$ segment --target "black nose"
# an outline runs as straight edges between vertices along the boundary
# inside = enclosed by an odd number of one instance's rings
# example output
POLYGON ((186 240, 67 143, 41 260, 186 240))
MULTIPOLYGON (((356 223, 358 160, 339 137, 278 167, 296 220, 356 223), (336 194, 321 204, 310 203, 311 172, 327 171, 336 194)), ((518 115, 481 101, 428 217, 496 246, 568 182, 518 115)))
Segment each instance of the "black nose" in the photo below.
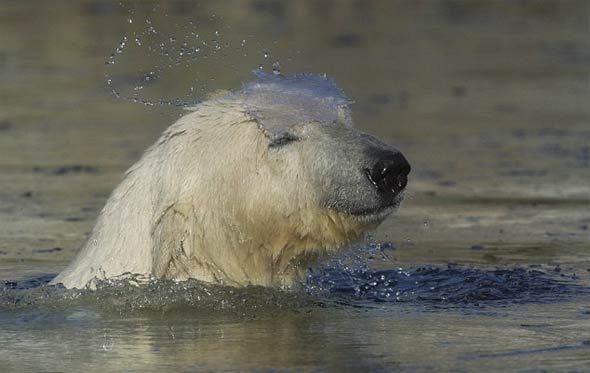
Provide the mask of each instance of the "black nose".
POLYGON ((405 157, 400 153, 389 152, 381 157, 372 168, 366 170, 367 177, 380 192, 393 197, 401 192, 406 187, 408 179, 407 177, 411 169, 410 165, 405 157))

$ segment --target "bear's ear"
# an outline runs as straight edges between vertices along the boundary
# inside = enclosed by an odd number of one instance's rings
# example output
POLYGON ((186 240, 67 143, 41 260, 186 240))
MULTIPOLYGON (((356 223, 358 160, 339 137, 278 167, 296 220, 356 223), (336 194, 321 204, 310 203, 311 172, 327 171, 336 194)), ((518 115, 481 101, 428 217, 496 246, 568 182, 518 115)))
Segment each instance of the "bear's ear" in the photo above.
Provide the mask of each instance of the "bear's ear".
POLYGON ((280 75, 271 75, 261 72, 257 72, 258 80, 246 85, 241 93, 240 93, 245 111, 256 121, 267 137, 273 140, 283 137, 292 129, 315 122, 326 124, 340 123, 351 126, 350 111, 348 106, 351 102, 341 89, 337 87, 333 81, 324 75, 298 75, 287 77, 280 75))

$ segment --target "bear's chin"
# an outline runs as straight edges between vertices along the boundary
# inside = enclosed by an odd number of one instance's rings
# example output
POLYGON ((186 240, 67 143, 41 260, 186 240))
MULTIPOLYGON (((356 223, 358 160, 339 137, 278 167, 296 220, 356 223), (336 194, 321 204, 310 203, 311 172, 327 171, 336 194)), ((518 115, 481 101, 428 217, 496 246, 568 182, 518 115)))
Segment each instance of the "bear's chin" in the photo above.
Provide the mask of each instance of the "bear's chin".
POLYGON ((380 224, 392 213, 398 209, 399 205, 391 205, 380 209, 371 211, 367 211, 362 213, 349 214, 350 219, 359 223, 369 225, 374 227, 380 224))
POLYGON ((398 210, 404 198, 403 192, 395 197, 390 203, 374 207, 358 210, 348 212, 348 216, 353 220, 361 223, 373 225, 378 225, 384 221, 390 214, 398 210))
POLYGON ((368 208, 363 210, 351 212, 347 214, 350 219, 359 223, 367 225, 371 227, 369 229, 377 227, 380 224, 391 214, 399 209, 404 197, 403 193, 401 193, 395 197, 393 201, 389 204, 378 206, 374 208, 368 208))

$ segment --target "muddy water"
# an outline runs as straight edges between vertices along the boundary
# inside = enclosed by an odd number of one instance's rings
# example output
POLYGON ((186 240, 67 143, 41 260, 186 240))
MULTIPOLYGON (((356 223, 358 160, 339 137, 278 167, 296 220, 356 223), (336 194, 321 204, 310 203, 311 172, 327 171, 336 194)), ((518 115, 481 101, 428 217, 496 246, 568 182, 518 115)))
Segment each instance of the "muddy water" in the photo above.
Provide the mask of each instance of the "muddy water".
POLYGON ((579 1, 500 2, 496 1, 368 2, 246 1, 224 2, 188 2, 31 1, 0 3, 0 278, 3 284, 0 299, 0 371, 168 371, 288 369, 359 369, 425 371, 586 371, 590 365, 590 280, 590 105, 590 3, 579 1), (347 257, 315 271, 301 293, 292 295, 255 288, 237 292, 194 284, 155 283, 147 290, 121 284, 106 284, 96 294, 72 293, 40 286, 66 265, 84 240, 104 202, 122 174, 182 111, 171 106, 147 106, 112 97, 113 88, 122 96, 150 102, 199 100, 215 90, 235 88, 251 79, 250 71, 261 64, 269 71, 278 59, 282 73, 326 72, 355 100, 354 116, 357 126, 401 148, 414 166, 407 199, 399 214, 385 222, 370 240, 347 257))

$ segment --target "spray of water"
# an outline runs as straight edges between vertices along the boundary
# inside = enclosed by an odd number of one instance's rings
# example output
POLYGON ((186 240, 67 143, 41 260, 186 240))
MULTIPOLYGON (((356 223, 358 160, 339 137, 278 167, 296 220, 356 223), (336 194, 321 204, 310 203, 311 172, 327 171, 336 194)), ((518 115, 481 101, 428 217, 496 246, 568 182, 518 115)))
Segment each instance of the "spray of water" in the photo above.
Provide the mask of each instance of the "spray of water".
MULTIPOLYGON (((192 79, 194 69, 209 64, 221 65, 229 71, 238 70, 230 62, 229 55, 247 57, 252 54, 266 62, 271 53, 242 37, 235 40, 228 28, 211 30, 211 28, 203 27, 197 22, 189 20, 174 25, 172 29, 160 30, 156 21, 148 18, 140 19, 128 18, 128 34, 122 36, 105 62, 105 82, 112 95, 118 99, 151 107, 155 106, 190 107, 199 103, 206 92, 210 91, 207 86, 207 79, 192 79), (184 93, 172 98, 149 98, 149 91, 154 89, 157 84, 170 79, 171 74, 180 72, 183 80, 178 82, 177 86, 188 85, 184 93), (118 77, 117 70, 133 68, 139 62, 151 65, 146 71, 134 74, 139 76, 129 88, 129 79, 118 77)), ((280 63, 276 59, 272 64, 273 74, 280 74, 280 63)), ((259 68, 264 68, 264 63, 260 63, 259 68)), ((248 72, 253 69, 249 68, 243 72, 248 72)))

